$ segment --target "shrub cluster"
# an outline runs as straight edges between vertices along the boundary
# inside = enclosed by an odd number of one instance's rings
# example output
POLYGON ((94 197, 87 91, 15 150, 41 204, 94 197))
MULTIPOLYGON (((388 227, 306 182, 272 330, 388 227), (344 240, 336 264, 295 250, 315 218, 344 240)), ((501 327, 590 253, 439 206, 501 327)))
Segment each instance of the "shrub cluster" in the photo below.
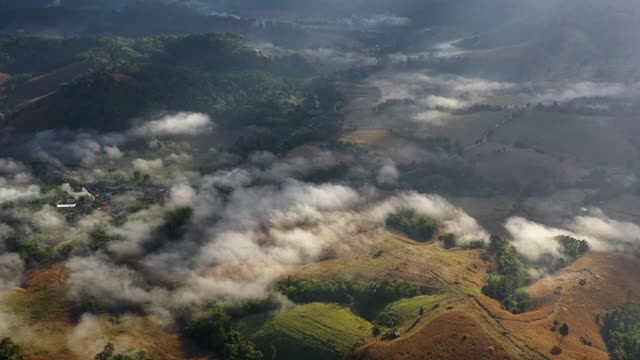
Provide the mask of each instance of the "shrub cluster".
POLYGON ((239 333, 231 328, 231 317, 224 309, 217 305, 212 305, 195 315, 189 317, 184 325, 183 330, 184 334, 193 340, 199 345, 215 352, 220 355, 222 360, 262 360, 263 354, 255 349, 255 345, 250 341, 242 339, 239 333))
POLYGON ((435 221, 426 216, 422 215, 411 209, 403 209, 389 215, 386 220, 386 225, 392 229, 403 233, 415 240, 425 242, 431 240, 437 230, 439 229, 440 225, 435 221))
POLYGON ((303 303, 319 301, 324 302, 349 303, 354 302, 374 302, 379 303, 393 301, 398 299, 417 296, 425 293, 426 289, 416 285, 393 280, 387 280, 380 282, 355 282, 336 280, 293 279, 289 279, 277 286, 277 290, 288 297, 293 301, 303 303))
POLYGON ((525 286, 528 279, 525 266, 517 253, 516 249, 500 238, 492 235, 489 247, 490 252, 494 253, 496 257, 497 267, 497 274, 490 275, 487 285, 482 289, 483 293, 502 302, 506 309, 514 313, 520 313, 525 311, 530 307, 531 303, 530 296, 523 287, 525 286))
POLYGON ((626 302, 613 310, 602 317, 602 327, 601 332, 607 346, 611 360, 623 360, 640 359, 640 303, 632 302, 626 302))

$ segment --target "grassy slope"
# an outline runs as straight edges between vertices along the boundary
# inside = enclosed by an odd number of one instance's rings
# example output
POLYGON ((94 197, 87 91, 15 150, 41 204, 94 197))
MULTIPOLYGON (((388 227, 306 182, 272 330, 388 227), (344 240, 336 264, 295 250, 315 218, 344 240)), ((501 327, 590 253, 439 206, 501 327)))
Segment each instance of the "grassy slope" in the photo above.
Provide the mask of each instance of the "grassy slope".
POLYGON ((452 310, 443 313, 410 334, 391 341, 380 341, 359 349, 348 357, 352 360, 377 360, 398 359, 411 360, 434 359, 461 360, 499 360, 516 359, 503 347, 501 343, 491 336, 476 318, 468 310, 452 310))
POLYGON ((400 300, 388 305, 385 310, 396 314, 400 317, 403 327, 410 327, 418 317, 421 306, 424 310, 425 314, 440 307, 442 301, 444 301, 451 295, 447 294, 439 294, 437 295, 429 295, 419 296, 412 298, 400 300))
POLYGON ((254 334, 253 339, 264 352, 267 358, 271 358, 273 347, 279 359, 298 359, 301 354, 305 354, 305 359, 341 359, 360 339, 371 335, 371 325, 365 320, 353 314, 348 308, 335 304, 313 303, 294 307, 277 315, 265 324, 254 334))
POLYGON ((432 243, 419 245, 403 236, 387 232, 381 229, 362 232, 362 239, 354 239, 353 253, 335 259, 291 268, 288 275, 295 277, 303 277, 323 279, 340 278, 347 278, 364 281, 381 281, 387 279, 393 279, 443 289, 445 282, 460 287, 481 288, 484 284, 486 275, 487 265, 480 257, 482 251, 478 250, 469 251, 455 250, 447 251, 432 243), (383 252, 381 256, 373 256, 379 249, 383 252))

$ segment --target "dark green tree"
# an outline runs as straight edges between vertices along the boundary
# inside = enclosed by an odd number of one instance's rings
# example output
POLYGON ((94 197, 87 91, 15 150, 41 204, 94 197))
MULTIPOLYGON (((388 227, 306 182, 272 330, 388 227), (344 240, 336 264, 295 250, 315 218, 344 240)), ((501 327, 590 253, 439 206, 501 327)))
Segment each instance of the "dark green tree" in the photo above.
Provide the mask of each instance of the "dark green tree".
POLYGON ((626 302, 600 317, 602 324, 601 332, 612 360, 621 360, 640 359, 640 303, 634 302, 626 302))
POLYGON ((457 239, 454 233, 447 233, 443 235, 438 238, 443 242, 445 249, 450 249, 456 246, 457 242, 457 239))
POLYGON ((231 318, 219 305, 213 305, 208 308, 202 313, 193 318, 187 325, 184 330, 185 334, 202 346, 213 350, 220 353, 224 352, 224 345, 227 339, 227 336, 230 331, 231 318))
POLYGON ((380 335, 382 331, 380 327, 378 325, 374 325, 372 328, 372 335, 376 337, 380 335))
POLYGON ((503 249, 507 247, 508 243, 507 241, 496 235, 491 235, 490 238, 490 242, 488 247, 488 251, 493 254, 500 254, 503 250, 503 249))
POLYGON ((92 251, 96 251, 103 250, 107 249, 110 244, 115 241, 120 240, 120 237, 113 235, 109 234, 106 229, 102 226, 97 226, 89 233, 89 247, 92 251))
POLYGON ((227 337, 224 347, 224 360, 262 360, 263 356, 262 352, 256 350, 255 346, 252 342, 242 339, 237 331, 231 331, 227 337))
POLYGON ((24 360, 24 355, 22 349, 18 345, 13 342, 11 338, 5 338, 0 341, 0 360, 24 360))
POLYGON ((412 209, 403 209, 389 215, 386 220, 386 225, 392 229, 403 233, 414 240, 421 241, 429 241, 433 236, 440 226, 438 223, 424 215, 418 213, 412 209))
POLYGON ((113 343, 109 343, 104 347, 103 351, 95 355, 94 359, 97 360, 158 360, 157 355, 141 350, 135 353, 131 354, 122 354, 114 355, 115 347, 113 343))
POLYGON ((97 360, 111 360, 113 356, 115 349, 115 347, 113 343, 109 343, 104 347, 103 351, 95 355, 94 359, 97 360))
POLYGON ((567 336, 569 335, 569 327, 567 323, 564 323, 560 326, 559 331, 559 332, 562 337, 562 339, 567 336))

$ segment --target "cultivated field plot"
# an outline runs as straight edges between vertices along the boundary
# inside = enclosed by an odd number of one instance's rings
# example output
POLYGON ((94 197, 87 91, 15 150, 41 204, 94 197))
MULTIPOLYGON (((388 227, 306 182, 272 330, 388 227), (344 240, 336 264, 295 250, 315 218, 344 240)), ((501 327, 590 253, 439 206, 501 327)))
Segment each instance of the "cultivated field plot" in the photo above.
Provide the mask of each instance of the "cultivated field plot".
POLYGON ((305 353, 305 358, 312 359, 338 359, 342 357, 357 344, 359 340, 368 337, 371 333, 371 324, 365 320, 355 315, 346 307, 334 304, 316 303, 297 306, 278 314, 254 332, 252 338, 260 345, 267 350, 271 344, 275 350, 272 355, 280 359, 299 359, 301 354, 305 353))
POLYGON ((384 129, 371 129, 369 130, 345 130, 343 135, 340 141, 353 144, 360 145, 375 145, 381 142, 389 133, 389 131, 384 129))
POLYGON ((638 158, 638 152, 634 145, 637 141, 638 129, 632 129, 627 126, 621 129, 622 121, 616 118, 603 116, 587 116, 549 112, 532 111, 524 113, 520 118, 507 124, 496 132, 492 140, 505 145, 513 144, 517 141, 531 148, 539 149, 549 156, 562 157, 565 161, 588 167, 600 166, 610 168, 623 168, 630 162, 635 162, 638 158))

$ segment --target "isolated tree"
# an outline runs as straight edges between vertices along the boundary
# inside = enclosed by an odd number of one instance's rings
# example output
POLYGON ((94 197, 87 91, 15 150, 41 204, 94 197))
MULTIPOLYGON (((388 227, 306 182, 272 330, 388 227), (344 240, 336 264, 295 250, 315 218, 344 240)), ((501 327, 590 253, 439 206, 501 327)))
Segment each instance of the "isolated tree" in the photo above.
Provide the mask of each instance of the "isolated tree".
POLYGON ((97 360, 110 360, 113 356, 114 350, 115 352, 115 347, 113 343, 109 343, 104 347, 103 351, 95 355, 94 359, 97 360))
POLYGON ((111 360, 159 360, 159 359, 155 354, 151 353, 147 353, 146 351, 141 350, 133 354, 118 354, 111 358, 111 360))
POLYGON ((564 323, 560 326, 559 331, 560 335, 562 336, 561 340, 561 342, 564 337, 568 336, 569 332, 569 326, 565 323, 564 323))
POLYGON ((380 327, 378 325, 374 325, 372 329, 372 335, 377 337, 378 336, 380 335, 382 331, 380 327))
POLYGON ((440 240, 443 241, 445 249, 450 249, 456 246, 457 240, 455 234, 451 233, 447 233, 439 237, 440 240))
POLYGON ((491 235, 490 239, 490 243, 488 249, 489 253, 497 254, 501 253, 504 248, 508 245, 508 242, 500 237, 496 235, 491 235))

